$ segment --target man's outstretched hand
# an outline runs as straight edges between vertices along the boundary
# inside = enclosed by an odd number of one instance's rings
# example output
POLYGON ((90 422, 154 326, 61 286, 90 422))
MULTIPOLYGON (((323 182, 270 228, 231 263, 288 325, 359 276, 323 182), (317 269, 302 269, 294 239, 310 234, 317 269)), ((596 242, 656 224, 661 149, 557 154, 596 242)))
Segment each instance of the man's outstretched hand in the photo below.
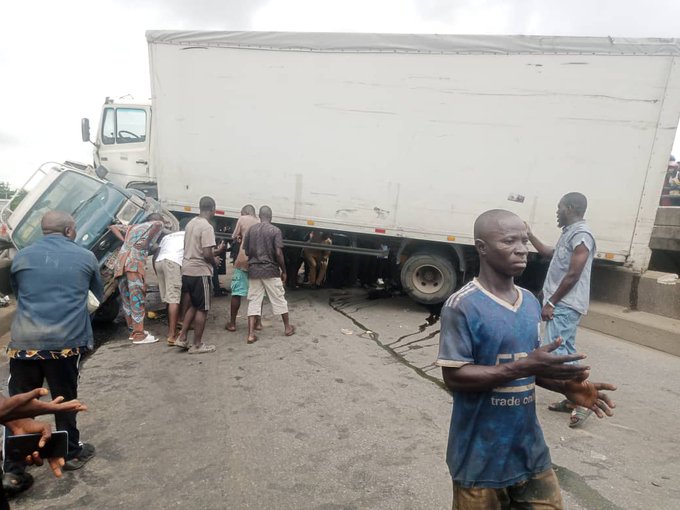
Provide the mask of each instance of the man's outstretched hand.
POLYGON ((584 359, 586 355, 580 354, 558 355, 551 353, 560 346, 562 342, 562 338, 557 338, 554 342, 540 347, 532 352, 525 358, 518 362, 524 366, 527 375, 535 375, 536 377, 560 380, 570 380, 574 379, 585 380, 590 367, 584 365, 574 364, 574 362, 584 359))
POLYGON ((47 388, 37 388, 31 391, 4 398, 0 396, 0 423, 23 418, 31 418, 41 415, 68 412, 75 412, 86 411, 87 407, 77 400, 72 400, 64 403, 64 397, 58 397, 51 401, 43 401, 39 400, 40 397, 48 394, 47 388))
POLYGON ((616 386, 606 383, 593 383, 586 380, 571 380, 564 383, 564 394, 569 401, 577 405, 591 410, 600 418, 614 415, 612 410, 616 407, 614 402, 610 399, 608 394, 601 390, 616 391, 616 386))

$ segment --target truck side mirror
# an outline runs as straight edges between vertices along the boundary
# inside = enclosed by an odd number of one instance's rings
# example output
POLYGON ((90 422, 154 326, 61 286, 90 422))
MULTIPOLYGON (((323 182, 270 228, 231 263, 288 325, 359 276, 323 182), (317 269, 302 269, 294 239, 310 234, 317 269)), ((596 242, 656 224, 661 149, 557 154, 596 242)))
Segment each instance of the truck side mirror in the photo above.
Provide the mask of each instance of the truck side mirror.
MULTIPOLYGON (((95 170, 95 174, 101 179, 103 180, 106 176, 108 173, 108 168, 107 170, 104 166, 98 165, 95 170)), ((88 119, 83 119, 86 120, 88 119)))
POLYGON ((85 142, 90 142, 90 130, 89 119, 87 118, 82 118, 81 121, 81 133, 82 141, 85 142))

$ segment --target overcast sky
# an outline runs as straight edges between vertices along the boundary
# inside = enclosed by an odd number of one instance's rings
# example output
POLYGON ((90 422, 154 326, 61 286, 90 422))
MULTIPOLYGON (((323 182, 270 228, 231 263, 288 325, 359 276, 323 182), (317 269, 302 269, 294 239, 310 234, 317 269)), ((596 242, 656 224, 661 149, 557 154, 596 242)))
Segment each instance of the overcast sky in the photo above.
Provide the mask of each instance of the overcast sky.
POLYGON ((673 37, 680 34, 680 1, 674 0, 193 0, 18 0, 4 3, 0 20, 0 180, 20 186, 42 162, 68 159, 91 162, 91 146, 80 141, 80 117, 89 117, 95 130, 100 108, 105 96, 118 97, 129 94, 137 98, 150 97, 145 29, 273 30, 478 34, 514 34, 673 37))

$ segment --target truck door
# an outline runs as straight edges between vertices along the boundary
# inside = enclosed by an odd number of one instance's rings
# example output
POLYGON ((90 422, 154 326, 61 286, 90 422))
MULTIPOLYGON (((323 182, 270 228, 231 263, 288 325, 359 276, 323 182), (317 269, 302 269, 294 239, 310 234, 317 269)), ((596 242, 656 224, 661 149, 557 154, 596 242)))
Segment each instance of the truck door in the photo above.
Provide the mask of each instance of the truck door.
POLYGON ((98 137, 97 163, 107 168, 109 172, 106 178, 123 187, 130 181, 147 181, 151 179, 149 175, 149 155, 148 128, 150 120, 150 108, 142 106, 126 106, 106 105, 103 111, 100 130, 98 137))

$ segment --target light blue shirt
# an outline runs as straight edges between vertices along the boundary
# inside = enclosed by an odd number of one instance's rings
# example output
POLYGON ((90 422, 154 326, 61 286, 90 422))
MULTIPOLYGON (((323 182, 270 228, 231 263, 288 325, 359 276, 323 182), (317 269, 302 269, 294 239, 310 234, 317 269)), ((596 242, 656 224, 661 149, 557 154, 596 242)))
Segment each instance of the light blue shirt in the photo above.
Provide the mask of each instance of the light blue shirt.
POLYGON ((582 243, 589 251, 589 257, 578 281, 570 291, 559 301, 558 305, 566 306, 582 314, 586 314, 589 306, 591 269, 596 247, 594 236, 583 219, 563 228, 563 232, 556 245, 553 257, 550 264, 543 288, 544 302, 548 300, 555 292, 568 271, 574 250, 582 243))

